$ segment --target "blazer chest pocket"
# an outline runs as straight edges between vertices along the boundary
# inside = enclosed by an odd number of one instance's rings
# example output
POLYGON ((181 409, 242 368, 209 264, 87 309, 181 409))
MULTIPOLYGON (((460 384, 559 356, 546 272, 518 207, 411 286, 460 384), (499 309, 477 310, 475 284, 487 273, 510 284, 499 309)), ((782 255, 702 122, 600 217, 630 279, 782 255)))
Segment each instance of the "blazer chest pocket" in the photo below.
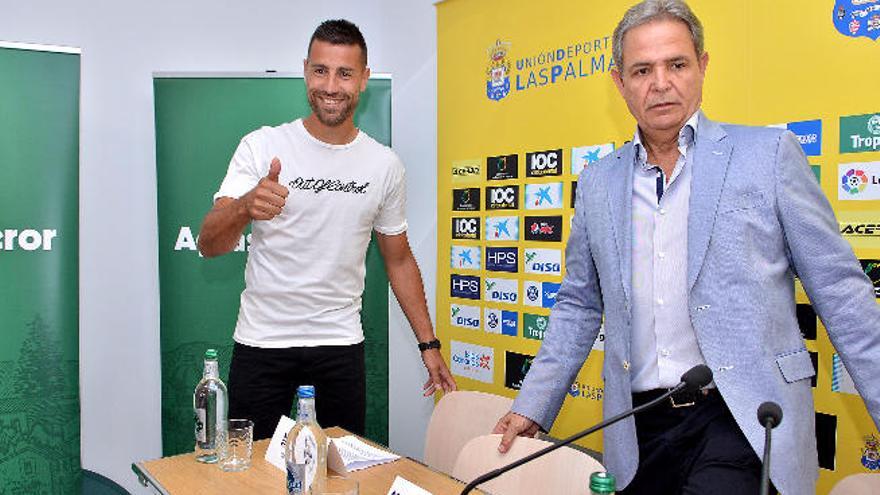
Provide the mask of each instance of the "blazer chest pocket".
POLYGON ((753 209, 764 206, 768 203, 763 192, 764 191, 753 191, 744 193, 733 198, 722 206, 721 214, 727 214, 740 211, 753 209))
POLYGON ((808 378, 810 378, 816 374, 809 352, 805 348, 797 351, 789 352, 776 355, 776 362, 786 382, 791 383, 808 378))

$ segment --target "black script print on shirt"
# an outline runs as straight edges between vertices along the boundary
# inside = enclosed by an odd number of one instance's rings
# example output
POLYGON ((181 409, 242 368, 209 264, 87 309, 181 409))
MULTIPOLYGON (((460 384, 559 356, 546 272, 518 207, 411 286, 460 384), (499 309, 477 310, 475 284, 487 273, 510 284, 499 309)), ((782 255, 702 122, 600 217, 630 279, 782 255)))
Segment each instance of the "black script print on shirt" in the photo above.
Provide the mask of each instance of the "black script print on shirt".
POLYGON ((344 182, 339 179, 322 179, 298 177, 288 183, 289 187, 293 189, 310 190, 317 194, 323 191, 359 194, 366 194, 369 184, 371 183, 367 182, 360 184, 355 181, 344 182))

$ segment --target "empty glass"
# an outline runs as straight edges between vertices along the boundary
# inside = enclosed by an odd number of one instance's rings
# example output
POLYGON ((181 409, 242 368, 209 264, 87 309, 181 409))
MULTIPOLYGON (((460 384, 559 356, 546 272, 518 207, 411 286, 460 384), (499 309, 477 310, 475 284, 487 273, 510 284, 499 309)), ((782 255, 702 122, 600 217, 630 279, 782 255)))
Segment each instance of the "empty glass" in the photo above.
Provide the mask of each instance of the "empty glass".
POLYGON ((231 472, 243 471, 250 467, 253 448, 253 421, 245 419, 229 419, 228 421, 225 451, 217 465, 224 471, 231 472))

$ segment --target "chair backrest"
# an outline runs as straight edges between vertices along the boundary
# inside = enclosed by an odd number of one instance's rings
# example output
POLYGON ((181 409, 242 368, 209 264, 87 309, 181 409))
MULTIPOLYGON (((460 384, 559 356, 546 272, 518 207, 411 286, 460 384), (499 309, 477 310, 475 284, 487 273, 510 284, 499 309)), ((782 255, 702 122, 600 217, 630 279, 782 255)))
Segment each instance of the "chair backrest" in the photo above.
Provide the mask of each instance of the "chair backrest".
POLYGON ((444 395, 436 405, 428 424, 425 441, 424 462, 433 469, 449 474, 461 449, 471 438, 490 433, 499 419, 510 410, 513 400, 505 397, 476 391, 455 391, 444 395))
MULTIPOLYGON (((566 495, 590 495, 589 479, 592 472, 606 470, 599 462, 582 451, 567 447, 563 447, 544 456, 531 461, 479 486, 482 491, 498 495, 524 495, 543 494, 566 495)), ((541 439, 520 437, 515 439, 507 453, 502 455, 497 451, 502 435, 492 434, 474 438, 465 445, 454 465, 452 476, 464 482, 469 482, 484 473, 515 461, 552 444, 541 439)))
POLYGON ((839 481, 832 489, 828 495, 875 495, 880 494, 880 474, 860 473, 848 476, 839 481))

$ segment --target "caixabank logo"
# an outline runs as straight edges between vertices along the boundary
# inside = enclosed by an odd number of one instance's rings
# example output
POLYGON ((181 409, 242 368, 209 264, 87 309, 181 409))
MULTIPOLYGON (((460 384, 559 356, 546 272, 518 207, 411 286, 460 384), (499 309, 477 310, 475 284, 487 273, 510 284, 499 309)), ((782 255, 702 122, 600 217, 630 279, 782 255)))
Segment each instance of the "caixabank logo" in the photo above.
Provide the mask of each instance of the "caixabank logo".
POLYGON ((501 309, 485 308, 485 331, 489 333, 501 334, 508 336, 517 336, 518 324, 518 314, 514 311, 503 310, 501 309))
POLYGON ((453 297, 476 300, 480 300, 480 277, 476 276, 452 274, 450 280, 450 295, 453 297))
POLYGON ((519 209, 519 185, 508 185, 506 186, 491 186, 486 188, 486 210, 515 210, 519 209))
POLYGON ((851 116, 844 116, 840 117, 840 153, 856 153, 880 151, 880 113, 874 113, 851 116))
POLYGON ((480 312, 480 307, 476 306, 456 304, 452 304, 450 307, 450 323, 452 326, 474 330, 479 330, 481 325, 480 312))
POLYGON ((453 189, 452 207, 453 211, 480 211, 480 204, 481 192, 480 188, 475 187, 473 188, 453 189))
POLYGON ((454 269, 465 270, 481 270, 481 249, 477 246, 466 246, 452 245, 450 251, 450 267, 454 269))
POLYGON ((506 155, 487 157, 487 179, 491 181, 501 180, 518 179, 518 154, 512 154, 506 155))
POLYGON ((554 183, 534 184, 526 184, 525 189, 525 209, 530 210, 558 209, 563 207, 563 183, 559 182, 554 183))
POLYGON ((486 258, 485 267, 489 271, 515 273, 518 272, 518 248, 514 247, 486 247, 486 258))
POLYGON ((525 239, 533 241, 542 241, 557 242, 561 241, 562 235, 562 216, 526 216, 524 220, 525 230, 525 239))
POLYGON ((534 177, 557 176, 562 175, 562 149, 556 149, 554 150, 539 151, 526 153, 526 173, 527 177, 534 177))
POLYGON ((481 346, 473 344, 452 340, 450 343, 450 363, 451 372, 456 375, 488 383, 493 383, 494 363, 494 350, 490 347, 481 346))
POLYGON ((880 299, 880 260, 872 259, 868 260, 862 259, 860 262, 865 273, 870 279, 873 285, 875 297, 880 299))
POLYGON ((609 154, 614 150, 614 142, 601 144, 578 147, 571 148, 571 175, 578 175, 588 166, 597 162, 604 157, 609 154))
POLYGON ((880 199, 880 162, 862 162, 860 163, 845 163, 839 165, 839 174, 840 178, 838 192, 838 200, 875 200, 880 199))
POLYGON ((486 217, 486 241, 519 241, 519 217, 515 216, 507 216, 505 217, 486 217))
POLYGON ((514 390, 520 390, 524 379, 530 368, 535 356, 527 354, 523 354, 510 351, 505 351, 505 387, 514 390))
POLYGON ((481 219, 478 217, 454 217, 451 219, 452 225, 452 239, 459 240, 480 240, 480 227, 481 219))

